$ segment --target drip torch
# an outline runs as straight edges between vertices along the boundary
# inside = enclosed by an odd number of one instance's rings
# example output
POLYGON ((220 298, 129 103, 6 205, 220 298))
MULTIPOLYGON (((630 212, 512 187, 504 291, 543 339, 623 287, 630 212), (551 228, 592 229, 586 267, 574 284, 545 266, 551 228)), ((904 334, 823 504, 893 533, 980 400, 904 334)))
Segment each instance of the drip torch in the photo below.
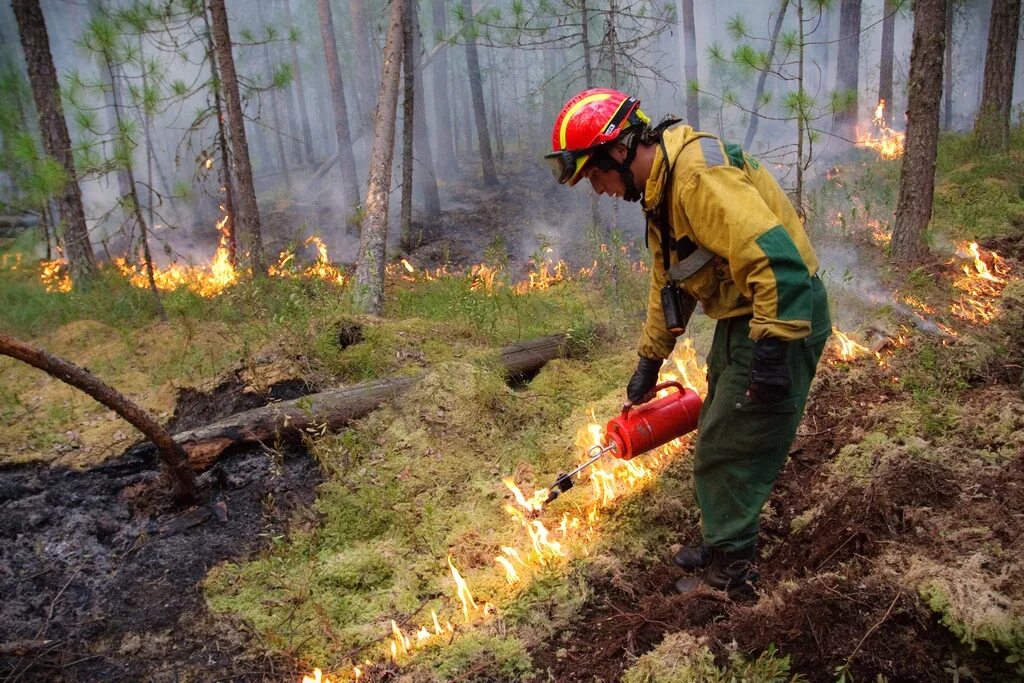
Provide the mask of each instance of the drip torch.
POLYGON ((586 461, 568 473, 560 473, 551 487, 545 505, 553 501, 575 485, 574 477, 609 453, 620 459, 629 460, 682 436, 696 429, 703 400, 696 392, 685 388, 679 382, 672 381, 658 384, 653 392, 671 388, 678 390, 659 399, 637 406, 627 402, 619 416, 612 419, 606 425, 603 444, 593 446, 588 452, 586 461))

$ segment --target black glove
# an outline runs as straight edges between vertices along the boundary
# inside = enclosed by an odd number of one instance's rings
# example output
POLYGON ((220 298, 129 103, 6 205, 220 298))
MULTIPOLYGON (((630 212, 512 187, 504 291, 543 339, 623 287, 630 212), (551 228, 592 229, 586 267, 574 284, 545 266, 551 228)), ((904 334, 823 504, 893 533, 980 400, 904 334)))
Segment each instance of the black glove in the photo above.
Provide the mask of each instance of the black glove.
POLYGON ((637 367, 627 386, 627 399, 634 404, 639 404, 650 400, 653 388, 656 386, 660 369, 664 360, 640 357, 637 367))
POLYGON ((789 396, 792 382, 786 361, 789 342, 776 338, 766 337, 755 341, 750 373, 750 384, 746 395, 756 404, 768 405, 780 402, 789 396))

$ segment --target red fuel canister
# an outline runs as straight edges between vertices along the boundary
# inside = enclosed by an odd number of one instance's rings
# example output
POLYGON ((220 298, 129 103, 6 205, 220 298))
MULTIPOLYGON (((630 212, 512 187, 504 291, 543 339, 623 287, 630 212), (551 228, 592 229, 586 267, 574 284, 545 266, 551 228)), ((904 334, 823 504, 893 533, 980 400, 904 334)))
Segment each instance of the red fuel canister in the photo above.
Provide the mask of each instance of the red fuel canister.
POLYGON ((655 387, 655 392, 669 388, 676 388, 675 392, 656 400, 638 406, 626 405, 619 416, 608 421, 605 432, 605 445, 615 444, 614 456, 627 460, 667 443, 696 429, 703 400, 696 392, 685 388, 678 381, 663 382, 655 387))

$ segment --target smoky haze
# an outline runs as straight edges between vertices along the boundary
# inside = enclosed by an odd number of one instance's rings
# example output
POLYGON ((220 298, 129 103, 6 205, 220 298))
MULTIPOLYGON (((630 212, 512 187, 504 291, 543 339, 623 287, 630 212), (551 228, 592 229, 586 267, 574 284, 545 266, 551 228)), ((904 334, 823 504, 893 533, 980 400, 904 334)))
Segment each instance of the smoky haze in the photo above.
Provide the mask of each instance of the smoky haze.
MULTIPOLYGON (((472 226, 458 224, 460 215, 490 201, 482 186, 479 141, 468 79, 466 36, 471 34, 478 50, 489 137, 506 203, 501 219, 516 227, 506 244, 513 259, 524 259, 544 246, 569 257, 596 216, 604 233, 615 227, 635 243, 642 233, 640 210, 602 198, 594 211, 587 187, 557 187, 542 164, 555 114, 568 97, 588 85, 617 87, 635 94, 655 122, 670 113, 684 116, 690 85, 699 88, 700 127, 735 143, 744 141, 755 99, 758 71, 741 65, 740 49, 767 52, 780 3, 694 0, 697 83, 688 85, 684 77, 685 34, 681 20, 682 0, 670 4, 606 2, 589 4, 585 30, 577 4, 497 1, 474 3, 475 23, 460 2, 433 0, 418 4, 422 93, 417 102, 425 114, 433 176, 437 179, 443 218, 424 216, 422 192, 414 193, 415 224, 436 237, 450 229, 472 242, 472 226)), ((354 262, 358 243, 352 210, 340 189, 336 123, 315 0, 228 0, 227 8, 247 120, 246 131, 265 238, 274 249, 316 233, 326 240, 336 261, 354 262)), ((113 74, 135 145, 128 155, 144 190, 141 199, 157 242, 157 260, 206 261, 217 244, 216 223, 223 213, 222 168, 202 15, 185 20, 152 21, 142 33, 123 32, 114 38, 127 55, 113 74), (147 87, 154 98, 147 114, 139 104, 147 87)), ((113 129, 111 86, 100 56, 84 37, 95 16, 133 9, 127 0, 42 0, 51 46, 65 96, 65 113, 74 143, 107 160, 117 155, 109 136, 88 131, 113 129)), ((387 9, 384 1, 332 2, 333 20, 359 187, 365 192, 387 9)), ((812 180, 849 148, 849 141, 832 135, 831 97, 837 86, 837 64, 851 37, 841 33, 839 1, 823 10, 804 7, 804 89, 812 99, 812 148, 804 159, 812 180)), ((749 152, 768 161, 785 187, 793 187, 798 127, 785 102, 796 90, 799 32, 795 3, 789 3, 770 74, 765 80, 763 114, 749 152)), ((954 4, 949 128, 971 127, 980 96, 989 9, 988 3, 954 4)), ((117 173, 93 169, 82 181, 92 241, 112 257, 130 249, 139 235, 117 203, 123 194, 117 173)), ((884 3, 876 0, 861 2, 857 82, 857 127, 868 129, 878 98, 884 3)), ((902 130, 912 23, 907 6, 897 13, 894 25, 893 128, 902 130)), ((4 63, 24 78, 24 63, 9 2, 0 7, 4 63)), ((389 235, 391 253, 398 254, 401 134, 397 135, 389 235)), ((5 172, 2 201, 18 207, 24 190, 5 172)), ((482 252, 487 239, 468 251, 482 252)), ((34 128, 34 114, 24 118, 34 128)))

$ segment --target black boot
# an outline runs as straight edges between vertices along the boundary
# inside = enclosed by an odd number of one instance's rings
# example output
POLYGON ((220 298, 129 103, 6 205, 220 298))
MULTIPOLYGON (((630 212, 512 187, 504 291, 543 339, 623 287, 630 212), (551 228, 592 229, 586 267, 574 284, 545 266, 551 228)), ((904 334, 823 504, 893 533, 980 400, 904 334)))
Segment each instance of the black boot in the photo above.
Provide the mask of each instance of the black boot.
POLYGON ((720 590, 726 591, 733 597, 750 597, 754 595, 754 586, 759 576, 755 565, 756 559, 756 544, 736 551, 712 550, 712 557, 707 569, 702 577, 683 577, 674 584, 677 593, 689 593, 704 585, 720 590))
POLYGON ((698 543, 685 546, 675 553, 672 559, 675 564, 685 570, 690 571, 707 567, 711 561, 712 555, 712 548, 702 541, 698 543))

